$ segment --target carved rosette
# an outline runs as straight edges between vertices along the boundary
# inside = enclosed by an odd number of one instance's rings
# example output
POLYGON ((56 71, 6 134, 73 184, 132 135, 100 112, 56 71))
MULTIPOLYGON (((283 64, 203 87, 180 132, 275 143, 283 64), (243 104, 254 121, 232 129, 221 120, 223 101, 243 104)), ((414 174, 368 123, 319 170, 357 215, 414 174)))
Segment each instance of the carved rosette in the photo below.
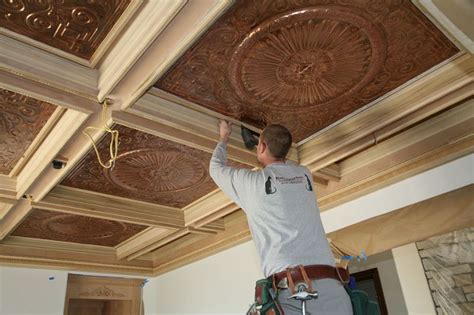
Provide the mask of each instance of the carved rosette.
POLYGON ((6 90, 0 88, 0 174, 8 174, 20 159, 27 149, 54 111, 56 107, 54 105, 44 102, 16 93, 6 90))
POLYGON ((99 0, 78 1, 64 0, 34 1, 18 0, 0 1, 0 25, 12 31, 86 59, 90 58, 129 4, 131 0, 109 0, 105 1, 99 0))
POLYGON ((281 123, 289 128, 295 141, 300 141, 359 109, 457 53, 458 49, 408 0, 375 1, 319 0, 279 0, 271 1, 249 0, 236 2, 173 66, 157 83, 156 87, 217 112, 261 128, 270 123, 281 123))
MULTIPOLYGON (((93 150, 71 171, 61 184, 67 186, 128 198, 155 203, 162 205, 181 208, 209 193, 217 188, 208 173, 208 167, 211 154, 148 134, 122 126, 115 126, 119 133, 119 155, 112 169, 104 169, 98 164, 96 156, 93 150)), ((109 138, 105 138, 97 145, 104 161, 108 152, 109 138)), ((230 162, 234 165, 244 167, 244 165, 230 162)))
POLYGON ((153 194, 163 192, 176 192, 185 190, 193 186, 198 185, 205 180, 207 174, 204 165, 197 159, 190 155, 186 155, 184 151, 170 149, 166 151, 155 149, 140 149, 127 152, 118 156, 115 167, 111 170, 105 170, 106 175, 109 180, 116 185, 126 190, 138 192, 146 191, 153 194))
POLYGON ((43 210, 34 209, 28 216, 11 235, 35 238, 87 244, 107 246, 115 246, 146 228, 145 226, 83 216, 43 210))
POLYGON ((251 31, 237 47, 229 65, 229 80, 238 96, 250 103, 262 104, 272 109, 298 111, 307 111, 329 103, 335 103, 355 93, 368 84, 381 69, 385 59, 383 34, 363 14, 349 10, 343 7, 319 6, 292 11, 272 18, 264 22, 251 31))

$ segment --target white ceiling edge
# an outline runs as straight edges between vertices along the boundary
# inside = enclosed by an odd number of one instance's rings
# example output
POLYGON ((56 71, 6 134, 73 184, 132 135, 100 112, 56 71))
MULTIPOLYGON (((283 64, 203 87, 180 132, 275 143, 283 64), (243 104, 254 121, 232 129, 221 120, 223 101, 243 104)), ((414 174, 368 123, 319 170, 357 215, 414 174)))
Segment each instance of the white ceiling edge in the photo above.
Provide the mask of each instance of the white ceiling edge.
POLYGON ((431 198, 460 188, 468 185, 474 183, 474 154, 471 154, 445 164, 422 173, 398 182, 356 199, 340 205, 327 211, 321 213, 322 222, 326 233, 330 233, 352 225, 390 212, 431 198))

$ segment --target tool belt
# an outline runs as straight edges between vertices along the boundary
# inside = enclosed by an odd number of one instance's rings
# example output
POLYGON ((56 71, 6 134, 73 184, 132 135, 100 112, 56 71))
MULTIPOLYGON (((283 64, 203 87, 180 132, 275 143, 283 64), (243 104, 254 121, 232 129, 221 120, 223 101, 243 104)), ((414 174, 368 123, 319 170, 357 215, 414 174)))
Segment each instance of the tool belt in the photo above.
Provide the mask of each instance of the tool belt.
POLYGON ((257 280, 255 290, 255 302, 247 313, 247 315, 282 315, 284 314, 278 302, 278 291, 281 289, 290 289, 293 294, 296 293, 298 284, 304 283, 309 292, 313 292, 312 281, 322 279, 334 279, 340 281, 343 285, 349 282, 349 273, 347 269, 334 267, 327 265, 312 265, 304 266, 300 265, 288 268, 284 271, 275 274, 265 279, 257 280))
POLYGON ((273 285, 272 280, 268 279, 261 279, 256 282, 255 293, 255 303, 251 307, 247 313, 247 315, 284 315, 278 302, 278 291, 273 285))
POLYGON ((349 281, 349 273, 348 269, 337 267, 338 268, 328 265, 314 265, 300 266, 302 265, 288 268, 284 271, 274 274, 268 278, 272 280, 275 286, 279 289, 290 289, 294 293, 296 292, 295 285, 303 282, 307 284, 308 288, 312 291, 311 280, 330 279, 334 279, 339 281, 343 284, 347 284, 349 281))

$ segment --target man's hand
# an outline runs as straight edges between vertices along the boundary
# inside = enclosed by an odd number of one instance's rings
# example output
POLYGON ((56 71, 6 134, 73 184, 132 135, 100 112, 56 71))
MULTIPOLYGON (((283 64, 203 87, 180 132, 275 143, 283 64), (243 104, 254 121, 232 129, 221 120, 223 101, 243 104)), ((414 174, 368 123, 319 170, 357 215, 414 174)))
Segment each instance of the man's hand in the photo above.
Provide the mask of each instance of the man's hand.
POLYGON ((220 120, 219 126, 220 142, 227 143, 230 135, 232 131, 232 124, 233 123, 222 120, 220 120))

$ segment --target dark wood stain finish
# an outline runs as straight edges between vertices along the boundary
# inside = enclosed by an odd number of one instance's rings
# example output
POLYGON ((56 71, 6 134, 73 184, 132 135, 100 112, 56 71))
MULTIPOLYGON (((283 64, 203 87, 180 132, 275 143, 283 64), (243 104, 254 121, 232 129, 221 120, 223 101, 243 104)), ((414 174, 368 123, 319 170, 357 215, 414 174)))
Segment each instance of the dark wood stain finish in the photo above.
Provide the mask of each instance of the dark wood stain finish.
MULTIPOLYGON (((119 154, 114 167, 110 169, 104 169, 99 165, 94 151, 90 151, 86 156, 70 173, 61 183, 63 185, 107 194, 156 203, 162 205, 181 208, 212 191, 218 189, 209 175, 208 168, 211 154, 176 143, 148 134, 122 126, 115 127, 120 132, 119 154)), ((104 138, 99 144, 99 150, 102 154, 103 160, 107 160, 109 138, 104 138)), ((231 162, 233 166, 247 167, 244 165, 231 162)))
POLYGON ((295 141, 300 141, 376 99, 455 54, 459 50, 409 1, 400 0, 388 1, 305 0, 286 0, 276 1, 249 0, 239 1, 208 30, 154 86, 205 107, 261 128, 270 123, 283 123, 293 132, 295 141))
POLYGON ((54 105, 3 89, 0 89, 0 174, 9 174, 19 160, 57 107, 54 105))
POLYGON ((131 0, 65 0, 27 1, 18 0, 16 1, 1 1, 0 6, 0 25, 4 28, 75 55, 81 58, 89 60, 108 33, 129 4, 131 0))
POLYGON ((15 230, 12 235, 17 236, 42 239, 85 244, 108 246, 112 247, 117 245, 129 238, 144 230, 147 226, 138 225, 115 221, 52 211, 33 209, 24 221, 15 230))

